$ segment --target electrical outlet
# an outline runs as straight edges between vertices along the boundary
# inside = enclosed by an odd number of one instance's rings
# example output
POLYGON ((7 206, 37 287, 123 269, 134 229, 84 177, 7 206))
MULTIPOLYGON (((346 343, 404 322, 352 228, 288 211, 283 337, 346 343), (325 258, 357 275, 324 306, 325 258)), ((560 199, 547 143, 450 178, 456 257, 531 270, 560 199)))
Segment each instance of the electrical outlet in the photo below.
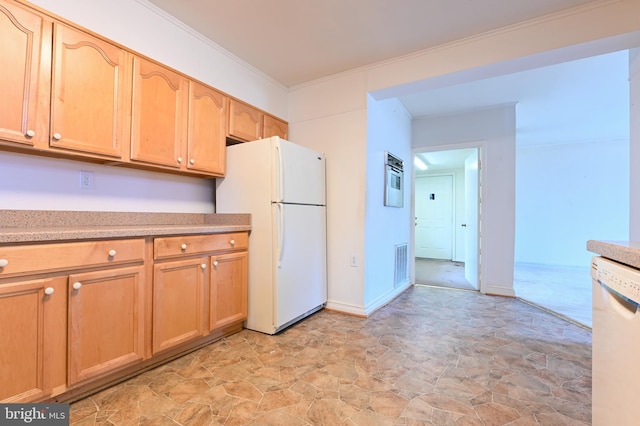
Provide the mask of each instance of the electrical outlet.
POLYGON ((356 267, 358 266, 357 257, 355 255, 351 255, 350 258, 350 266, 352 267, 356 267))
POLYGON ((85 171, 81 171, 80 174, 80 188, 83 189, 92 189, 94 186, 94 176, 93 172, 85 171))

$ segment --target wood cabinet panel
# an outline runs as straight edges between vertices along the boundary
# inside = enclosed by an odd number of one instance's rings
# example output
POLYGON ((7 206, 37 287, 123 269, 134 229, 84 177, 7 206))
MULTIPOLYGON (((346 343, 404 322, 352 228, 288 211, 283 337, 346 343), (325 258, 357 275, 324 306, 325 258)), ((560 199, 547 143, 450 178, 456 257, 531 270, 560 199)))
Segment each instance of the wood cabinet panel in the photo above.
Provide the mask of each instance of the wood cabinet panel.
POLYGON ((248 235, 245 231, 244 232, 230 233, 208 235, 188 235, 172 237, 162 237, 154 239, 154 258, 159 259, 192 255, 216 251, 231 250, 240 250, 248 248, 248 235))
POLYGON ((54 30, 54 43, 51 112, 51 147, 58 149, 66 149, 78 152, 118 158, 122 158, 122 147, 128 143, 127 121, 129 112, 130 74, 131 57, 128 52, 104 41, 56 22, 54 30))
POLYGON ((143 261, 145 254, 144 239, 130 239, 126 240, 91 241, 13 246, 6 246, 0 247, 0 260, 5 266, 0 268, 0 278, 29 274, 56 271, 83 267, 84 268, 143 261))
POLYGON ((144 356, 145 323, 144 319, 145 307, 144 292, 145 274, 142 266, 69 275, 68 354, 68 381, 70 385, 108 373, 142 360, 144 356))
POLYGON ((262 137, 267 138, 273 136, 277 136, 283 139, 287 140, 288 136, 288 125, 287 123, 269 115, 264 114, 263 126, 263 130, 262 137))
POLYGON ((227 111, 227 98, 213 89, 195 82, 191 82, 189 92, 188 136, 187 149, 188 160, 187 169, 205 172, 220 176, 224 175, 225 167, 225 156, 226 150, 225 146, 227 111))
POLYGON ((0 323, 3 327, 0 339, 0 402, 26 402, 43 398, 51 394, 54 383, 57 384, 54 375, 55 371, 65 371, 56 361, 62 361, 60 349, 65 346, 64 327, 60 320, 66 318, 64 310, 66 306, 65 278, 49 278, 36 280, 22 281, 0 285, 0 323))
POLYGON ((133 70, 133 95, 131 160, 164 166, 178 169, 183 166, 182 144, 185 120, 186 104, 188 93, 188 81, 179 74, 157 64, 135 56, 133 70))
POLYGON ((248 298, 247 294, 248 284, 248 252, 243 252, 211 256, 210 261, 211 266, 210 281, 210 302, 209 327, 211 331, 235 322, 245 320, 247 316, 247 308, 248 298))
POLYGON ((183 260, 154 265, 153 307, 153 354, 157 353, 174 347, 207 334, 205 311, 206 313, 207 263, 207 258, 195 258, 197 259, 183 260))
POLYGON ((263 113, 257 109, 247 104, 233 99, 229 99, 228 128, 227 134, 230 138, 243 141, 253 141, 261 138, 262 134, 262 119, 263 113))
POLYGON ((38 144, 44 145, 48 144, 49 100, 50 81, 48 74, 50 64, 51 42, 53 22, 14 3, 0 0, 0 68, 2 75, 0 82, 0 139, 30 146, 38 144))

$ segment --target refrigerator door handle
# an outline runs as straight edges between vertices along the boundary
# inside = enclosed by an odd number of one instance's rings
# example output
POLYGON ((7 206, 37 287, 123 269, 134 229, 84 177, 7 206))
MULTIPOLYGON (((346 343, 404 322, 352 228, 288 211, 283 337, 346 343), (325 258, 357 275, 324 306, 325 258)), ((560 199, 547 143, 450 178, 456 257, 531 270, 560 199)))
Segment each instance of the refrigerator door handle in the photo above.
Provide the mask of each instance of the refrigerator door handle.
POLYGON ((284 177, 283 175, 282 158, 282 154, 280 144, 276 142, 274 145, 275 152, 276 172, 276 195, 275 193, 276 199, 273 201, 279 202, 283 202, 283 187, 284 183, 283 181, 284 177))
POLYGON ((280 203, 276 203, 277 215, 277 267, 280 268, 281 266, 281 262, 283 253, 284 237, 284 206, 280 203))

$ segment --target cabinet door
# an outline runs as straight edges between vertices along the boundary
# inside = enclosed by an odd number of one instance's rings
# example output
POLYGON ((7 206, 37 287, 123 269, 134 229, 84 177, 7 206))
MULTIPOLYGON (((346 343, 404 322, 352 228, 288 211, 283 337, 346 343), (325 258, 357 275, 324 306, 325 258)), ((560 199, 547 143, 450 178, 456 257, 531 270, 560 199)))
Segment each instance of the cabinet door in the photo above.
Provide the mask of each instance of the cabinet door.
POLYGON ((134 57, 133 86, 132 137, 131 144, 131 160, 180 169, 184 167, 183 160, 182 145, 185 117, 188 81, 180 75, 168 69, 157 64, 141 58, 134 57))
POLYGON ((0 68, 2 75, 0 82, 0 139, 27 145, 34 145, 37 140, 46 146, 48 139, 49 84, 48 70, 50 66, 52 22, 23 8, 14 2, 0 1, 0 68))
POLYGON ((253 107, 242 102, 230 99, 229 104, 228 136, 233 139, 244 141, 251 141, 260 139, 262 132, 262 113, 253 107))
POLYGON ((95 377, 134 363, 142 359, 144 355, 144 314, 145 310, 144 297, 144 266, 139 266, 94 272, 76 274, 69 276, 69 299, 68 328, 69 341, 68 354, 68 379, 69 385, 95 377))
POLYGON ((2 329, 0 338, 0 402, 25 402, 39 400, 51 393, 54 380, 54 371, 56 357, 61 357, 57 343, 64 353, 65 314, 64 309, 66 297, 64 285, 67 277, 24 281, 0 285, 0 322, 2 329), (59 318, 55 318, 56 304, 63 308, 58 313, 59 318))
POLYGON ((283 139, 287 140, 288 134, 288 125, 287 123, 273 117, 265 114, 263 124, 263 138, 267 138, 273 136, 278 136, 283 139))
POLYGON ((190 82, 189 105, 188 136, 188 169, 200 171, 220 176, 224 175, 226 145, 225 141, 226 133, 226 97, 220 93, 199 83, 190 82))
POLYGON ((128 143, 127 120, 129 110, 130 72, 131 57, 126 51, 99 39, 56 22, 54 32, 54 43, 51 110, 51 147, 102 156, 122 158, 122 146, 128 143))
POLYGON ((207 267, 206 258, 198 258, 181 261, 177 261, 154 265, 153 312, 153 354, 162 351, 207 334, 206 325, 206 290, 208 282, 206 273, 207 267))
POLYGON ((248 278, 248 252, 243 252, 234 253, 215 256, 211 256, 210 305, 210 331, 247 318, 247 308, 248 298, 247 294, 248 278))

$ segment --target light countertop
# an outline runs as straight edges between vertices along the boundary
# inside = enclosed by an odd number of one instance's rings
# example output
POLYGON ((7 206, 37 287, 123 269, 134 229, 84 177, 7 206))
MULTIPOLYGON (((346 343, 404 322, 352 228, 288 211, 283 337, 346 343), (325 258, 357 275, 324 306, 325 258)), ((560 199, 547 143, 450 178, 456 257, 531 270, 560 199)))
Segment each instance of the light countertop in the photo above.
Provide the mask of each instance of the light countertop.
POLYGON ((626 241, 605 241, 589 240, 587 243, 587 250, 600 255, 603 257, 625 264, 632 267, 640 269, 640 242, 626 241))
POLYGON ((180 213, 100 212, 54 211, 18 210, 0 210, 0 244, 34 242, 66 241, 71 240, 117 238, 197 234, 205 234, 246 231, 250 230, 251 219, 249 214, 202 214, 180 213))

